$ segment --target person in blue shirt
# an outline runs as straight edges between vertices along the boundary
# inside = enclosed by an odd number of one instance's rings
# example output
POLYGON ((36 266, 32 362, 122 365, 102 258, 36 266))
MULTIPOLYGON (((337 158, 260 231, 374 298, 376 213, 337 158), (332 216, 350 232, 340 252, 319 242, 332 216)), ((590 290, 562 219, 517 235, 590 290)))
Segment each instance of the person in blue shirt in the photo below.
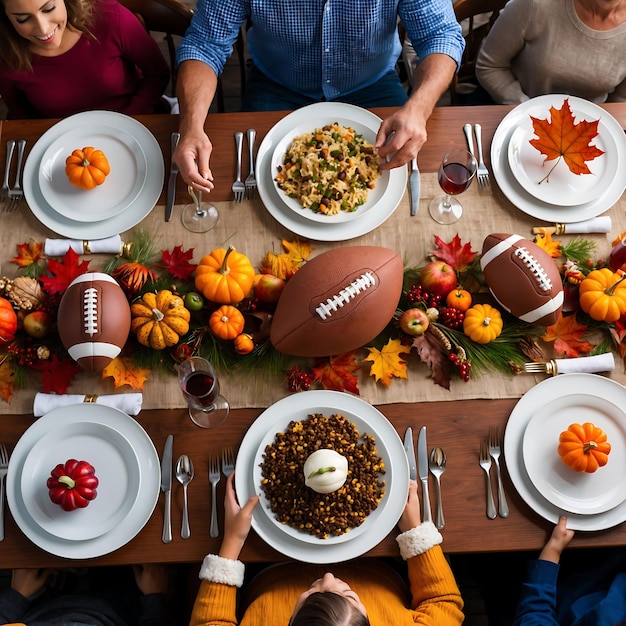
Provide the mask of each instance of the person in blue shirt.
POLYGON ((562 515, 538 558, 529 562, 526 581, 523 586, 512 626, 626 626, 626 556, 623 550, 614 550, 605 558, 600 558, 594 553, 589 564, 579 557, 573 561, 569 571, 559 572, 562 553, 574 536, 574 531, 567 528, 567 518, 562 515), (561 578, 557 586, 557 577, 561 578))
POLYGON ((426 122, 441 95, 447 88, 459 64, 465 45, 450 0, 241 0, 199 0, 191 24, 177 49, 177 91, 180 107, 180 139, 175 156, 182 178, 199 190, 210 192, 213 187, 210 160, 212 145, 204 130, 204 123, 217 87, 217 79, 230 55, 241 26, 248 23, 247 42, 252 64, 248 71, 247 90, 242 105, 243 110, 291 110, 319 101, 345 102, 363 107, 393 106, 399 108, 382 122, 376 140, 383 170, 403 166, 416 156, 426 139, 426 122), (421 61, 414 72, 414 90, 408 97, 395 71, 395 65, 402 49, 397 28, 400 19, 421 61))

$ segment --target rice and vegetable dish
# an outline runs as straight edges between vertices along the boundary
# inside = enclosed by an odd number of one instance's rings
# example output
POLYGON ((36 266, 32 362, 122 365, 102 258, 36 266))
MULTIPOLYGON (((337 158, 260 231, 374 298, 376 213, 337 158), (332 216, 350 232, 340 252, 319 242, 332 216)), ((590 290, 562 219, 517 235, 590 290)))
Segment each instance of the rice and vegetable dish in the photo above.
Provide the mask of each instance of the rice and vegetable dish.
POLYGON ((375 188, 375 182, 381 174, 378 164, 378 156, 372 145, 350 127, 346 127, 333 123, 306 133, 295 138, 286 154, 275 179, 278 185, 289 197, 298 199, 304 208, 327 215, 335 215, 343 211, 352 212, 366 202, 369 190, 375 188))
POLYGON ((385 483, 381 475, 385 475, 385 463, 378 455, 374 438, 366 433, 359 433, 355 425, 342 415, 313 414, 300 421, 291 421, 285 431, 277 433, 273 442, 266 446, 261 465, 262 482, 261 487, 277 520, 321 539, 341 535, 361 525, 370 513, 377 508, 385 492, 385 483), (318 449, 332 449, 347 458, 348 464, 347 478, 342 487, 330 493, 319 493, 306 486, 303 471, 305 460, 318 449))

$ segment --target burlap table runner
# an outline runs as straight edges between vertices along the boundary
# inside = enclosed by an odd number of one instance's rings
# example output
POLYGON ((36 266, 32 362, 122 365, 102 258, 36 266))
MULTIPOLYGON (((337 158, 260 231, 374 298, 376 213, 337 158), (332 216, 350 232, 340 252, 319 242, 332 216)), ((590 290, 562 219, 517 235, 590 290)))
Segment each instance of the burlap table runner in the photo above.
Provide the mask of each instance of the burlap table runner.
MULTIPOLYGON (((418 215, 410 218, 408 197, 406 193, 397 209, 385 223, 367 235, 343 242, 312 242, 315 254, 337 246, 360 245, 386 246, 399 252, 407 265, 422 265, 427 253, 435 248, 434 234, 448 242, 457 232, 464 242, 471 242, 473 250, 480 251, 484 237, 491 232, 516 233, 532 239, 532 226, 543 225, 514 207, 493 184, 491 191, 484 192, 475 184, 460 197, 465 209, 461 220, 450 226, 437 225, 428 214, 428 201, 441 193, 435 173, 421 175, 421 197, 418 215)), ((189 233, 180 222, 181 205, 177 205, 172 222, 164 223, 164 207, 158 206, 134 229, 122 234, 123 242, 131 241, 135 230, 142 229, 151 232, 159 249, 171 249, 177 245, 194 249, 194 262, 216 247, 232 244, 257 266, 267 251, 282 252, 281 239, 292 240, 296 236, 276 222, 258 198, 253 201, 216 203, 221 216, 214 230, 204 234, 189 233)), ((525 375, 513 376, 489 372, 466 383, 454 379, 449 391, 435 385, 429 377, 431 371, 410 355, 408 380, 394 379, 389 389, 362 375, 359 386, 362 398, 373 404, 404 402, 520 397, 544 376, 525 375)), ((247 375, 239 372, 232 376, 221 375, 222 391, 234 407, 267 407, 289 393, 285 381, 262 372, 247 375)), ((6 226, 0 243, 2 275, 14 277, 18 268, 9 261, 16 253, 16 245, 31 240, 43 242, 46 237, 59 237, 41 225, 27 208, 5 217, 11 224, 6 226)), ((145 385, 143 407, 147 409, 184 407, 184 403, 175 377, 155 372, 145 385)), ((612 233, 583 235, 597 242, 597 255, 606 257, 617 234, 626 230, 626 196, 608 211, 612 219, 612 233)), ((114 393, 112 379, 101 381, 97 375, 81 373, 71 387, 69 393, 114 393)), ((0 413, 31 413, 34 396, 38 389, 17 390, 11 403, 0 402, 0 413)), ((92 270, 99 269, 111 258, 105 255, 87 256, 92 270)), ((610 377, 626 384, 621 360, 610 377)), ((181 196, 178 201, 182 203, 187 200, 181 196)), ((119 392, 131 390, 123 387, 119 392)), ((559 237, 566 241, 570 236, 559 237)))

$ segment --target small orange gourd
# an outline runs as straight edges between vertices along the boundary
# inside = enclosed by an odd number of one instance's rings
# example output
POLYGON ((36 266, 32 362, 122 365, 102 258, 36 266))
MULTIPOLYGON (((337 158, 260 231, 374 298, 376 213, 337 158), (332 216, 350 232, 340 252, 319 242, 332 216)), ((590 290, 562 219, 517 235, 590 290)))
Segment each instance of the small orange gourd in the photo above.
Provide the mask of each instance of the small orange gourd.
POLYGON ((0 297, 0 345, 9 344, 14 338, 17 330, 18 324, 17 316, 11 303, 7 299, 0 297))
POLYGON ((237 353, 241 355, 249 354, 254 349, 255 345, 252 336, 246 333, 242 333, 235 338, 234 342, 234 346, 237 353))
POLYGON ((599 467, 606 465, 611 448, 611 444, 607 442, 607 436, 602 429, 590 422, 586 422, 582 424, 574 423, 560 434, 558 452, 564 464, 578 472, 594 473, 599 467))
POLYGON ((626 275, 622 272, 614 272, 608 268, 603 268, 591 271, 582 281, 579 288, 579 300, 582 310, 590 315, 592 319, 609 323, 617 321, 626 313, 626 275))
POLYGON ((476 304, 466 311, 463 323, 463 333, 476 343, 483 344, 489 343, 499 336, 503 327, 503 321, 500 311, 488 304, 476 304))
POLYGON ((446 297, 446 302, 447 306, 454 308, 462 312, 468 311, 472 303, 472 297, 469 291, 457 287, 448 293, 446 297))
POLYGON ((243 315, 237 308, 231 305, 223 305, 212 313, 209 319, 209 327, 216 336, 224 340, 232 340, 239 336, 243 330, 245 322, 243 315))
POLYGON ((218 248, 202 258, 196 269, 195 286, 208 300, 221 304, 236 304, 245 298, 250 291, 254 280, 255 271, 247 256, 237 252, 231 245, 228 249, 218 248))
POLYGON ((93 147, 85 147, 82 149, 76 149, 72 153, 66 160, 66 164, 65 171, 70 182, 75 186, 86 190, 90 190, 103 183, 110 172, 110 166, 104 153, 100 150, 93 147))

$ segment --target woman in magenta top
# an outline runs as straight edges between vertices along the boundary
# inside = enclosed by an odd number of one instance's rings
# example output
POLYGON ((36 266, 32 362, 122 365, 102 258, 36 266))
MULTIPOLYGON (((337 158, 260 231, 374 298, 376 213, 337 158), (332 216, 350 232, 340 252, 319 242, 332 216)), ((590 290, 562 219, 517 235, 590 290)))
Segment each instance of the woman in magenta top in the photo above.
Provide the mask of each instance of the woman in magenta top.
POLYGON ((0 12, 0 95, 8 108, 8 119, 65 117, 82 111, 103 109, 132 115, 154 113, 169 80, 169 67, 157 44, 133 13, 114 0, 0 0, 4 10, 0 12))

